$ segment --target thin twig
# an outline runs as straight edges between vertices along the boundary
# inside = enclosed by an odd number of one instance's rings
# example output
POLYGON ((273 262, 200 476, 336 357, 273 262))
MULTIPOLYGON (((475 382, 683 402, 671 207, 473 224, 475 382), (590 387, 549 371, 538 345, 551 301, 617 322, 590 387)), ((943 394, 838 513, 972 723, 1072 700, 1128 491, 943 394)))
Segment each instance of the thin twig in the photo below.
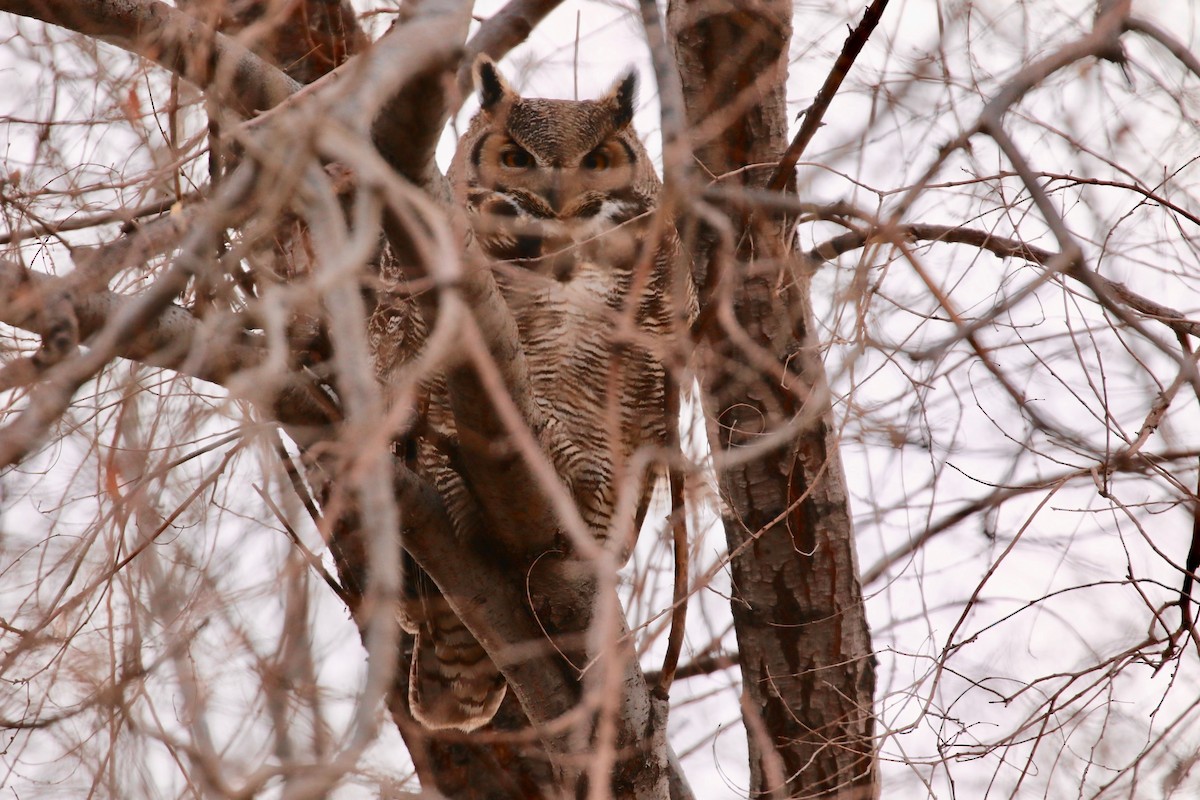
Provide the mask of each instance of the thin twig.
POLYGON ((280 509, 270 496, 255 482, 252 487, 259 495, 283 528, 285 533, 309 565, 323 580, 335 594, 348 608, 353 607, 350 596, 337 580, 332 577, 324 567, 320 560, 301 540, 293 527, 288 522, 280 509))
POLYGON ((119 209, 92 214, 78 214, 62 220, 44 221, 0 235, 0 246, 36 237, 57 235, 66 232, 117 223, 122 223, 127 226, 139 219, 164 213, 172 208, 176 202, 186 202, 196 199, 198 195, 192 194, 179 199, 171 197, 151 202, 129 209, 119 209))
POLYGON ((300 84, 231 38, 214 32, 190 15, 155 0, 0 0, 0 10, 39 20, 108 42, 155 62, 202 88, 226 94, 228 102, 248 117, 277 104, 300 88, 300 84), (196 47, 196 42, 205 42, 207 47, 196 47))
MULTIPOLYGON (((906 239, 970 245, 988 251, 1002 258, 1020 258, 1042 266, 1050 265, 1063 260, 1060 253, 1026 244, 1018 240, 963 226, 949 226, 929 224, 898 225, 896 231, 906 239)), ((1141 295, 1121 283, 1093 273, 1091 279, 1103 286, 1109 293, 1143 316, 1162 323, 1176 333, 1200 336, 1200 322, 1188 319, 1183 313, 1141 295)), ((806 255, 814 262, 829 261, 844 253, 863 247, 882 236, 882 230, 878 225, 864 230, 846 233, 821 243, 810 249, 806 255)), ((1066 277, 1078 277, 1072 272, 1065 272, 1066 277)), ((928 355, 933 348, 917 354, 928 355)))
POLYGON ((830 104, 859 54, 878 24, 889 0, 874 0, 866 10, 862 19, 856 28, 852 30, 830 72, 809 108, 805 111, 803 123, 776 167, 766 187, 770 191, 782 191, 787 185, 790 177, 804 151, 819 127, 830 104))

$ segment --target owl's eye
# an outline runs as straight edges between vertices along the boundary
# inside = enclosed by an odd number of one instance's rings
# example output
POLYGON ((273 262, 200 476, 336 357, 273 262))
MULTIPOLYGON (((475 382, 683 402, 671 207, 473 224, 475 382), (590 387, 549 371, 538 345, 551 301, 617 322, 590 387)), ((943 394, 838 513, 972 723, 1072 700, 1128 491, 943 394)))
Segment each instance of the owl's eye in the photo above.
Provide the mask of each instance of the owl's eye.
POLYGON ((581 165, 583 169, 596 171, 608 169, 611 160, 609 154, 602 148, 598 148, 588 153, 582 160, 581 165))
POLYGON ((512 169, 528 169, 534 165, 534 160, 531 154, 526 150, 514 145, 500 152, 500 162, 504 167, 512 169))

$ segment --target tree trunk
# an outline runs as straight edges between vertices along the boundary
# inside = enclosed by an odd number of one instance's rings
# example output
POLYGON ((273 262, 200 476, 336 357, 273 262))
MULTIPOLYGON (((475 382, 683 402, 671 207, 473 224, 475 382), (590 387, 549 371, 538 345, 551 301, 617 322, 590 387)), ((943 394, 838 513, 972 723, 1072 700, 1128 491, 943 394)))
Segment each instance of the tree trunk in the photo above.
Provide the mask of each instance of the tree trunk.
POLYGON ((721 134, 695 147, 696 157, 716 179, 730 225, 697 224, 693 240, 696 284, 702 289, 701 330, 706 342, 700 374, 714 435, 733 582, 733 609, 743 680, 743 713, 751 755, 751 796, 870 798, 878 795, 872 703, 875 684, 874 662, 859 581, 846 490, 818 342, 813 338, 808 273, 790 250, 790 224, 753 210, 739 189, 763 189, 787 143, 785 83, 792 8, 788 2, 771 2, 755 9, 710 11, 711 5, 673 0, 667 13, 683 84, 689 131, 720 123, 721 134))

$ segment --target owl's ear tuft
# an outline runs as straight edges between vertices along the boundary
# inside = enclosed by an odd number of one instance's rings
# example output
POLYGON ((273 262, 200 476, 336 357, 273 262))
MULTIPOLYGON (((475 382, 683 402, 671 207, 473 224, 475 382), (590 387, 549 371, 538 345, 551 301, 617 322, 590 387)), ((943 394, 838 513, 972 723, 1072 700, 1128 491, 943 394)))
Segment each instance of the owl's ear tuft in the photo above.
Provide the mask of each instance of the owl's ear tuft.
POLYGON ((628 74, 616 82, 606 98, 613 106, 614 119, 617 129, 621 129, 632 123, 637 96, 637 71, 630 70, 628 74))
POLYGON ((486 112, 490 112, 495 109, 505 96, 511 93, 510 87, 494 62, 487 55, 480 55, 474 66, 475 87, 479 97, 481 109, 486 112))

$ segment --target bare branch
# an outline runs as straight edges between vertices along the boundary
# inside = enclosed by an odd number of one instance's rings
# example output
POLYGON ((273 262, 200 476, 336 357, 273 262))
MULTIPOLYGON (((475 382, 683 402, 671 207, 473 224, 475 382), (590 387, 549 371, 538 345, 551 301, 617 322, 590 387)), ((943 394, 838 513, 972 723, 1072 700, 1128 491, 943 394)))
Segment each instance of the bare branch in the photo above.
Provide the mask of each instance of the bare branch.
MULTIPOLYGON (((172 197, 143 204, 134 208, 106 211, 94 214, 74 215, 67 219, 44 222, 8 232, 0 235, 0 246, 40 236, 56 236, 62 233, 106 225, 120 222, 128 225, 144 217, 162 214, 170 210, 178 200, 172 197)), ((196 199, 193 196, 184 200, 196 199)))
POLYGON ((1196 77, 1200 78, 1200 58, 1185 44, 1177 39, 1168 32, 1148 20, 1137 17, 1129 17, 1125 22, 1125 30, 1140 33, 1158 43, 1165 48, 1196 77))
POLYGON ((204 89, 213 90, 247 117, 273 106, 297 91, 300 85, 280 71, 228 37, 215 33, 188 15, 155 0, 0 0, 0 10, 40 20, 100 39, 153 61, 204 89))
POLYGON ((456 77, 458 100, 454 105, 454 111, 473 90, 472 79, 472 68, 478 55, 487 55, 497 62, 513 48, 525 41, 529 34, 546 16, 561 4, 562 0, 512 0, 481 24, 475 35, 467 42, 464 55, 456 77))
POLYGON ((179 6, 215 29, 230 34, 241 33, 244 41, 252 42, 252 47, 298 82, 306 85, 312 83, 367 47, 370 43, 360 25, 354 8, 348 0, 302 0, 280 6, 257 3, 242 4, 208 3, 197 0, 181 0, 179 6))
MULTIPOLYGON (((198 379, 224 385, 264 363, 266 344, 250 336, 214 338, 190 312, 170 303, 131 326, 128 321, 138 314, 133 308, 146 301, 139 296, 122 295, 109 290, 93 290, 78 294, 68 292, 78 324, 81 343, 101 334, 111 343, 111 355, 139 361, 148 365, 174 369, 198 379)), ((0 306, 0 321, 42 335, 52 334, 36 311, 50 297, 70 286, 70 279, 38 274, 10 261, 0 260, 0 296, 7 298, 0 306)), ((327 396, 316 386, 315 376, 298 373, 280 378, 276 399, 263 398, 267 409, 275 402, 280 422, 298 426, 325 424, 335 412, 327 396)), ((88 367, 79 365, 77 379, 86 380, 88 367)))
POLYGON ((851 32, 830 72, 810 106, 806 109, 801 127, 780 159, 766 186, 767 191, 782 191, 792 182, 792 173, 816 131, 821 127, 824 116, 842 83, 879 22, 887 5, 888 0, 874 0, 864 12, 863 18, 851 32))
MULTIPOLYGON (((1033 246, 1017 240, 966 227, 928 224, 910 224, 898 226, 899 235, 913 240, 964 244, 988 251, 1002 258, 1019 258, 1043 266, 1057 266, 1051 274, 1063 274, 1073 278, 1072 272, 1059 273, 1064 260, 1061 254, 1033 246)), ((1189 320, 1183 313, 1138 294, 1123 284, 1100 275, 1095 275, 1094 279, 1116 298, 1144 316, 1162 323, 1176 333, 1200 336, 1200 322, 1189 320)), ((861 248, 882 235, 879 228, 847 233, 814 246, 806 255, 814 261, 827 261, 847 252, 861 248)), ((915 358, 928 357, 943 347, 937 347, 911 354, 915 358)), ((994 316, 989 314, 984 320, 962 328, 963 333, 968 333, 994 316)))

